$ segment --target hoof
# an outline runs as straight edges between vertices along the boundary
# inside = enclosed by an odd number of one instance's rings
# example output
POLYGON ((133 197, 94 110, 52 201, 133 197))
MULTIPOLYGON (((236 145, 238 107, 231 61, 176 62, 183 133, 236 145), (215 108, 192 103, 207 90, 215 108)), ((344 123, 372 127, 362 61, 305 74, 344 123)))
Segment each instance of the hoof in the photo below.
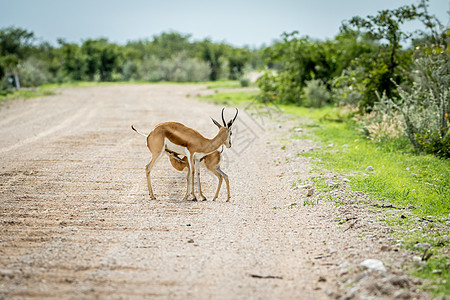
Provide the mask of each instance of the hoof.
POLYGON ((191 197, 190 201, 197 202, 198 201, 196 197, 192 198, 191 197))
POLYGON ((202 201, 207 201, 207 199, 205 197, 200 200, 202 201))
POLYGON ((156 200, 156 197, 155 196, 151 196, 150 194, 150 200, 156 200))

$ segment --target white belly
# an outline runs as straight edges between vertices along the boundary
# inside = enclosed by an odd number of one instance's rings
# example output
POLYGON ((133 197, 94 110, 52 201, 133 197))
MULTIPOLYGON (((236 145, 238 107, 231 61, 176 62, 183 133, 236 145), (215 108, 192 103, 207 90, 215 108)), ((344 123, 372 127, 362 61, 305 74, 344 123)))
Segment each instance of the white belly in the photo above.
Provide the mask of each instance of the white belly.
POLYGON ((177 145, 173 143, 168 139, 166 137, 165 141, 165 145, 166 149, 167 149, 180 155, 188 156, 189 151, 188 151, 186 147, 184 147, 177 145))
MULTIPOLYGON (((185 156, 189 158, 190 157, 190 153, 188 149, 185 147, 177 145, 173 143, 168 139, 166 137, 165 142, 165 148, 180 155, 181 155, 185 156)), ((195 154, 194 152, 194 160, 198 162, 199 161, 205 156, 209 154, 210 153, 200 153, 196 152, 195 154)))
POLYGON ((196 153, 198 152, 194 153, 194 159, 197 161, 201 160, 203 157, 207 155, 208 154, 202 153, 196 153))

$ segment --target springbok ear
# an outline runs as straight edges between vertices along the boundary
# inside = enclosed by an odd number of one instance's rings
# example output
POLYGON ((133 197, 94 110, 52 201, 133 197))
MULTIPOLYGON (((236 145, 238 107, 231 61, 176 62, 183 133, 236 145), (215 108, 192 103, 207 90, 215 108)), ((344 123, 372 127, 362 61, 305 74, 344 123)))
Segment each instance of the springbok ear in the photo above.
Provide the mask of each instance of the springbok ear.
POLYGON ((220 129, 220 128, 224 126, 221 125, 215 120, 211 117, 210 117, 214 124, 220 129))

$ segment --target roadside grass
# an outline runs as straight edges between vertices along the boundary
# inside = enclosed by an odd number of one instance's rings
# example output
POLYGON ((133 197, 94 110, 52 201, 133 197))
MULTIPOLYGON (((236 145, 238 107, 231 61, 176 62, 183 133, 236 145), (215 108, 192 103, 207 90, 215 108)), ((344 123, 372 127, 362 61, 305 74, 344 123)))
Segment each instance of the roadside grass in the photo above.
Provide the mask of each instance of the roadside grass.
POLYGON ((240 88, 241 86, 239 81, 235 80, 217 80, 219 81, 208 82, 206 83, 208 89, 231 88, 240 88))
POLYGON ((50 88, 42 87, 38 87, 40 88, 26 89, 16 90, 6 93, 7 92, 1 93, 0 94, 0 102, 11 99, 27 99, 39 97, 50 96, 55 94, 53 90, 50 88))
POLYGON ((82 87, 102 86, 129 85, 168 84, 203 85, 207 85, 207 89, 226 88, 231 88, 240 87, 239 81, 225 80, 227 81, 207 82, 190 82, 186 83, 170 82, 163 81, 161 82, 133 81, 104 82, 78 81, 63 83, 45 84, 41 86, 33 88, 24 88, 17 90, 0 91, 0 102, 11 99, 27 99, 48 96, 54 95, 57 88, 72 87, 77 87, 84 88, 82 87))
POLYGON ((233 92, 218 93, 206 96, 200 98, 201 100, 205 100, 220 105, 240 105, 245 106, 246 104, 250 104, 255 101, 255 96, 259 93, 256 91, 237 91, 233 92))
MULTIPOLYGON (((431 247, 430 252, 432 256, 423 263, 410 266, 410 274, 427 280, 422 287, 438 297, 450 295, 450 278, 448 250, 450 243, 450 160, 416 153, 410 145, 407 139, 388 140, 376 143, 366 139, 355 123, 349 120, 344 111, 331 107, 313 109, 288 105, 279 105, 284 112, 296 117, 307 118, 313 121, 300 124, 305 130, 293 138, 312 139, 321 147, 304 155, 311 158, 316 168, 329 170, 346 176, 350 189, 368 194, 379 206, 381 210, 397 210, 405 213, 400 217, 386 213, 384 221, 395 230, 394 236, 400 240, 404 248, 413 251, 419 258, 424 253, 414 248, 416 243, 428 243, 431 247)), ((241 105, 253 102, 257 92, 217 93, 203 98, 218 104, 241 105)), ((329 189, 324 182, 311 180, 317 189, 329 189)))
POLYGON ((0 94, 0 102, 3 101, 13 99, 27 99, 41 97, 50 96, 55 94, 57 88, 66 87, 85 87, 94 86, 105 85, 105 86, 114 84, 116 83, 83 82, 69 82, 71 83, 55 84, 57 83, 51 84, 46 84, 38 87, 32 88, 23 88, 19 90, 15 90, 3 91, 3 94, 0 94))
POLYGON ((449 161, 428 155, 420 155, 413 153, 411 148, 398 151, 379 144, 368 141, 347 123, 341 123, 321 122, 319 127, 314 129, 314 133, 325 146, 318 150, 307 155, 315 159, 316 163, 326 169, 347 174, 351 178, 350 185, 352 189, 364 192, 384 202, 393 204, 399 208, 406 209, 412 209, 416 215, 423 217, 439 218, 450 216, 450 182, 449 161), (368 171, 367 167, 372 167, 374 171, 368 171))

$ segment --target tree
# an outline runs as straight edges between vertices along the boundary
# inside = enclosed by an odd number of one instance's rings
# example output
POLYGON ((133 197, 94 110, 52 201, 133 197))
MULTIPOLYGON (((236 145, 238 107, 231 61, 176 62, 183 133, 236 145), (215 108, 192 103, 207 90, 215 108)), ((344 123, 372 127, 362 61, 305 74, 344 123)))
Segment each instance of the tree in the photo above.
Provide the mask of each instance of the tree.
POLYGON ((84 42, 81 47, 81 52, 83 55, 85 62, 85 73, 89 80, 93 81, 95 77, 99 70, 100 62, 101 45, 102 41, 89 39, 84 42))
POLYGON ((189 40, 192 35, 185 35, 175 32, 170 32, 168 33, 163 33, 158 36, 154 36, 150 49, 153 55, 154 55, 160 59, 167 59, 171 58, 181 52, 189 53, 187 54, 192 55, 193 45, 189 40))
POLYGON ((99 39, 97 40, 88 40, 83 43, 81 50, 85 64, 85 73, 90 81, 94 80, 95 75, 99 75, 100 81, 108 81, 112 80, 112 73, 118 68, 119 50, 117 45, 109 43, 107 39, 99 39))
POLYGON ((262 92, 267 94, 260 97, 265 103, 271 99, 283 103, 293 103, 299 105, 304 105, 307 103, 303 96, 303 90, 311 81, 322 83, 320 84, 312 84, 309 89, 316 87, 321 89, 320 93, 327 94, 331 91, 333 81, 335 77, 339 76, 342 72, 354 59, 363 54, 372 51, 373 47, 363 39, 360 44, 359 37, 349 32, 340 35, 333 40, 321 41, 313 40, 308 37, 298 37, 298 32, 283 33, 283 40, 266 49, 265 54, 268 64, 272 65, 277 70, 276 75, 269 69, 267 76, 263 76, 258 84, 262 92), (325 87, 327 91, 321 90, 325 87))
POLYGON ((83 56, 80 47, 76 44, 71 43, 67 43, 63 40, 59 38, 58 43, 61 45, 60 48, 63 62, 62 67, 64 74, 73 80, 84 80, 86 72, 86 61, 83 56))
POLYGON ((6 74, 6 72, 12 72, 16 65, 26 58, 29 53, 33 43, 34 39, 34 33, 23 29, 12 27, 8 27, 0 30, 0 78, 3 78, 6 74))
POLYGON ((358 16, 354 17, 348 22, 344 22, 341 31, 345 32, 351 30, 361 31, 371 39, 377 41, 380 45, 379 51, 377 55, 372 54, 359 61, 365 70, 366 91, 362 106, 366 109, 371 109, 377 100, 377 95, 385 93, 387 97, 398 97, 397 87, 406 77, 405 68, 399 68, 400 65, 406 66, 410 65, 411 53, 405 53, 402 49, 402 41, 410 38, 413 34, 403 31, 400 27, 403 23, 417 19, 422 15, 414 5, 407 5, 391 10, 380 10, 376 16, 369 16, 362 18, 358 16))
POLYGON ((228 59, 229 65, 229 79, 235 80, 240 78, 243 74, 245 65, 249 61, 250 57, 250 52, 246 49, 232 49, 228 59))
POLYGON ((215 44, 208 40, 205 40, 202 45, 202 59, 209 63, 211 71, 210 72, 210 80, 215 81, 219 78, 219 75, 222 64, 221 58, 225 55, 225 49, 224 45, 220 44, 215 44))
POLYGON ((118 68, 118 61, 120 56, 119 51, 117 45, 113 44, 104 43, 101 47, 100 55, 99 66, 100 81, 111 81, 113 72, 118 68))
MULTIPOLYGON (((450 37, 450 30, 447 25, 447 30, 442 30, 440 29, 445 28, 441 23, 435 16, 428 13, 428 0, 421 0, 418 7, 421 12, 419 16, 420 21, 424 24, 425 28, 430 32, 426 34, 426 31, 422 31, 422 39, 426 42, 421 44, 424 44, 439 46, 443 48, 443 49, 447 49, 450 37)), ((450 14, 450 12, 446 13, 450 14)))

